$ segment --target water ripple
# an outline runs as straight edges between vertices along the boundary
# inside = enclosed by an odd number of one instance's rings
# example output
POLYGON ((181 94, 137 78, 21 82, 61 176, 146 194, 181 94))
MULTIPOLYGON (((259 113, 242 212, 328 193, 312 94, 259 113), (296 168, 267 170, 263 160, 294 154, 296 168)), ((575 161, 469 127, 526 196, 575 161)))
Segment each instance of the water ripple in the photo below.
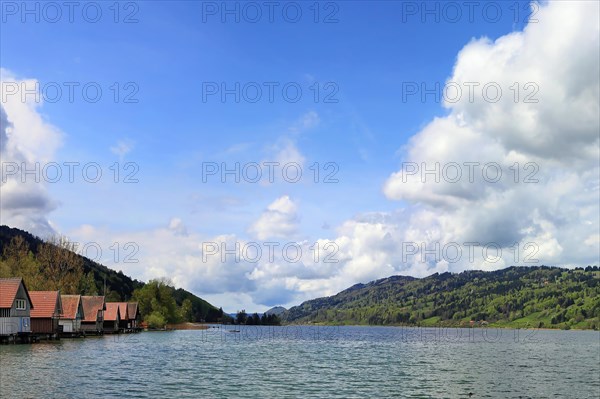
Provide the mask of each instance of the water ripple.
POLYGON ((531 335, 509 330, 468 330, 447 334, 435 329, 414 329, 386 327, 296 327, 292 328, 254 327, 236 334, 225 330, 185 331, 78 339, 32 345, 0 346, 0 396, 12 399, 29 398, 151 398, 159 396, 166 398, 332 398, 467 398, 470 391, 474 398, 598 398, 600 387, 600 332, 538 331, 531 335))

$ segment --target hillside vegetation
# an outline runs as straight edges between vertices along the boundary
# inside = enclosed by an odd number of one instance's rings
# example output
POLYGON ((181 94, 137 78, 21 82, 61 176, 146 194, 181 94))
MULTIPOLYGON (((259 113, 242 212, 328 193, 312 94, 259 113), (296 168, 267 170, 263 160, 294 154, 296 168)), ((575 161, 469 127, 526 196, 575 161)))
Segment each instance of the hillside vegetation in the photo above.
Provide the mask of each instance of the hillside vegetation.
POLYGON ((133 299, 140 300, 143 317, 154 313, 153 320, 175 322, 181 319, 185 321, 218 321, 223 315, 222 311, 206 301, 183 289, 176 289, 166 280, 153 280, 147 284, 131 278, 120 271, 115 271, 76 253, 76 248, 63 237, 51 237, 45 241, 25 231, 2 225, 0 229, 0 277, 22 277, 29 290, 61 290, 62 294, 105 295, 108 302, 127 301, 133 299), (145 304, 155 298, 153 307, 145 304), (162 314, 163 319, 157 317, 158 312, 162 314))
POLYGON ((597 266, 573 270, 554 267, 512 267, 492 272, 466 271, 459 274, 446 273, 433 275, 420 279, 411 277, 395 276, 363 284, 358 284, 333 296, 311 300, 291 308, 281 316, 285 323, 309 323, 375 325, 456 326, 483 325, 503 327, 526 328, 598 329, 600 312, 600 270, 597 266))

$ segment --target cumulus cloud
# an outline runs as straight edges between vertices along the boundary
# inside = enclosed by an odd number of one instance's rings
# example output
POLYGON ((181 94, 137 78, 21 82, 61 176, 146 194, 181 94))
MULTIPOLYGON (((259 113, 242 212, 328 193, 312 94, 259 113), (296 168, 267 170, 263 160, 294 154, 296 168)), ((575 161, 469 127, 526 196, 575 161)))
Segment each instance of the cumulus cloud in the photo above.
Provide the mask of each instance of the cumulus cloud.
MULTIPOLYGON (((210 236, 191 231, 181 234, 177 232, 183 224, 181 220, 174 218, 166 225, 147 230, 116 232, 108 228, 84 225, 67 233, 70 239, 84 247, 86 243, 94 242, 93 249, 87 255, 110 267, 142 280, 147 281, 154 278, 166 277, 171 279, 175 285, 190 290, 215 304, 233 311, 251 303, 255 306, 271 306, 277 303, 281 286, 277 287, 267 284, 272 278, 272 274, 260 272, 265 268, 273 271, 280 268, 279 273, 285 274, 285 263, 281 258, 281 252, 274 252, 274 263, 270 263, 267 254, 256 259, 254 253, 251 260, 246 248, 249 241, 234 234, 225 234, 210 236), (115 242, 120 246, 122 256, 115 260, 114 253, 115 242), (134 250, 124 250, 125 243, 134 250), (101 253, 97 254, 96 248, 101 248, 101 253), (132 255, 126 260, 124 254, 132 255)), ((283 294, 287 296, 293 295, 293 291, 289 290, 283 294)))
POLYGON ((287 196, 282 196, 271 203, 254 224, 250 227, 249 232, 253 237, 262 240, 274 238, 292 238, 297 232, 298 227, 297 225, 298 221, 297 208, 296 204, 287 196))
POLYGON ((17 151, 28 160, 36 160, 45 162, 53 160, 56 150, 62 145, 63 135, 59 129, 51 124, 42 116, 40 109, 43 104, 40 96, 22 95, 25 91, 33 90, 40 85, 36 79, 20 79, 8 70, 0 68, 0 98, 8 120, 11 123, 4 126, 9 129, 6 133, 9 139, 5 149, 9 151, 17 151), (16 88, 16 93, 12 94, 16 88))
MULTIPOLYGON (((415 235, 429 244, 472 241, 495 243, 505 249, 516 243, 522 248, 530 242, 537 246, 536 258, 545 264, 578 265, 597 262, 598 246, 591 237, 599 231, 598 160, 600 156, 599 85, 599 7, 597 2, 551 2, 540 7, 539 23, 531 23, 522 31, 503 36, 494 41, 484 38, 473 40, 460 51, 451 77, 447 81, 447 90, 463 87, 463 96, 457 97, 455 92, 444 103, 450 112, 447 117, 434 119, 410 140, 404 151, 402 170, 389 176, 383 191, 389 199, 409 201, 414 206, 410 228, 415 235), (471 98, 465 93, 468 84, 476 85, 471 98), (423 175, 424 168, 430 171, 437 169, 438 182, 435 173, 423 175), (469 165, 473 167, 473 180, 468 179, 469 165), (456 170, 462 171, 462 177, 455 182, 456 170), (581 251, 585 244, 591 244, 594 248, 581 251), (487 85, 495 88, 486 92, 482 89, 487 85), (496 88, 503 90, 498 99, 496 88), (444 235, 430 233, 444 230, 444 235), (498 172, 503 177, 496 181, 498 172)), ((477 268, 487 266, 484 260, 479 259, 462 268, 477 268)), ((512 255, 494 264, 496 268, 512 264, 512 255)))
POLYGON ((5 149, 8 143, 8 131, 12 129, 12 125, 9 121, 3 106, 0 105, 0 153, 4 153, 6 151, 5 149))
POLYGON ((288 197, 284 196, 272 201, 257 221, 254 239, 233 234, 224 234, 209 236, 186 228, 183 220, 174 218, 166 225, 147 230, 116 232, 107 227, 84 225, 67 233, 72 241, 79 242, 81 247, 90 242, 96 243, 93 248, 102 248, 101 255, 92 250, 87 255, 108 266, 145 281, 153 278, 168 277, 178 286, 189 290, 231 311, 243 308, 259 310, 281 304, 289 305, 314 296, 344 288, 349 279, 331 278, 339 275, 338 248, 327 240, 307 241, 298 241, 291 238, 296 232, 295 220, 298 213, 298 205, 288 197), (115 243, 119 243, 121 257, 115 261, 114 252, 115 243), (132 257, 125 261, 124 255, 133 253, 132 257), (125 244, 130 244, 129 249, 125 250, 125 244))
POLYGON ((175 235, 187 236, 189 234, 187 228, 187 227, 180 218, 172 218, 169 223, 169 224, 168 228, 173 231, 175 235))
POLYGON ((0 182, 1 196, 0 206, 1 214, 1 223, 21 228, 43 237, 47 236, 56 232, 48 219, 48 214, 58 206, 48 193, 42 170, 46 163, 53 160, 55 152, 62 142, 62 134, 59 129, 48 123, 39 112, 40 99, 30 95, 23 98, 21 94, 24 88, 28 90, 36 87, 37 81, 30 79, 17 79, 11 72, 0 68, 0 96, 2 100, 0 107, 0 154, 2 161, 2 177, 0 182))

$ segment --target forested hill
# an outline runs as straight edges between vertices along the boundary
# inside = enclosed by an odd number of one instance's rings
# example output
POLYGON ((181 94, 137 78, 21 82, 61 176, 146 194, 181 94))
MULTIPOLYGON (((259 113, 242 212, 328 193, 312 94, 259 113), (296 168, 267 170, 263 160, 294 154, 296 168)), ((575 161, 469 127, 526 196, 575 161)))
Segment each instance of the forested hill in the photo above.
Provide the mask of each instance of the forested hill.
MULTIPOLYGON (((47 242, 23 230, 2 225, 0 229, 0 277, 24 277, 26 282, 32 280, 30 289, 40 289, 45 288, 43 278, 44 267, 40 251, 44 248, 48 248, 47 242), (10 255, 6 253, 13 240, 19 236, 23 238, 22 244, 31 256, 23 260, 18 260, 19 255, 14 253, 10 255), (36 288, 36 283, 43 286, 36 288), (12 261, 8 258, 13 257, 12 261)), ((131 299, 135 289, 142 288, 145 284, 140 281, 133 279, 119 271, 115 271, 105 266, 80 255, 67 252, 63 249, 59 249, 52 256, 56 257, 56 253, 62 253, 60 260, 70 264, 75 261, 83 266, 83 276, 78 277, 80 281, 73 281, 70 285, 74 287, 68 292, 63 288, 62 293, 78 293, 83 294, 103 293, 105 280, 107 301, 126 301, 131 299)), ((185 299, 191 300, 191 317, 194 321, 209 320, 216 320, 221 311, 206 301, 183 289, 172 289, 172 296, 180 307, 185 299)), ((69 286, 68 282, 62 282, 61 287, 69 286)), ((58 274, 47 272, 52 276, 58 274)))
MULTIPOLYGON (((106 276, 106 283, 107 291, 111 292, 114 300, 125 300, 130 299, 134 289, 142 287, 143 283, 127 276, 120 272, 115 271, 103 265, 93 261, 81 255, 77 256, 83 261, 83 270, 85 274, 92 272, 97 286, 102 292, 104 285, 104 279, 106 276)), ((18 236, 22 236, 27 245, 30 252, 35 256, 37 256, 39 249, 44 242, 42 239, 27 232, 16 228, 12 228, 2 224, 0 227, 0 255, 4 255, 4 249, 8 247, 12 239, 18 236)))
POLYGON ((288 310, 281 317, 285 323, 361 324, 384 325, 457 326, 481 325, 509 327, 562 328, 600 328, 600 270, 597 266, 575 269, 540 266, 536 267, 511 267, 491 272, 467 271, 457 274, 446 273, 433 275, 420 279, 411 277, 395 276, 363 284, 358 284, 333 296, 310 300, 288 310))

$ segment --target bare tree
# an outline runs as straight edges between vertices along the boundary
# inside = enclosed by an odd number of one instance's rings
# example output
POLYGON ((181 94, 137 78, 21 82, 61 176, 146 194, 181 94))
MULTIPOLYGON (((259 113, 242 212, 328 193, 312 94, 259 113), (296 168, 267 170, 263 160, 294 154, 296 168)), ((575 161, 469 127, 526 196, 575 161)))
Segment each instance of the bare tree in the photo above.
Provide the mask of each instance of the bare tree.
POLYGON ((81 257, 76 254, 76 244, 68 241, 67 237, 61 236, 54 236, 50 238, 38 248, 38 259, 40 266, 41 273, 47 279, 47 289, 52 290, 60 290, 65 294, 74 294, 78 293, 81 280, 83 276, 83 261, 81 257))
POLYGON ((9 244, 3 249, 3 258, 0 264, 0 277, 22 277, 29 290, 41 290, 45 289, 45 281, 40 275, 39 267, 38 263, 33 254, 30 250, 27 241, 20 235, 12 238, 9 244))

